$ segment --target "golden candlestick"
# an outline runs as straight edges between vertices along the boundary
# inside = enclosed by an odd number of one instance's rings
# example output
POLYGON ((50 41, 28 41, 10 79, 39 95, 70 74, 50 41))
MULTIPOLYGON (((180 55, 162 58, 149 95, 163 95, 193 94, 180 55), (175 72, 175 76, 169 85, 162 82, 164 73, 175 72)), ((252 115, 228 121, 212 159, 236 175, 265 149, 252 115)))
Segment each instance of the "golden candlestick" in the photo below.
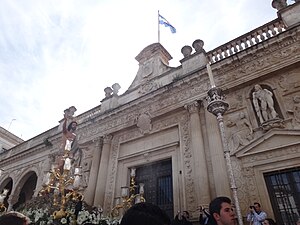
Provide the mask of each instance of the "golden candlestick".
POLYGON ((83 195, 79 192, 79 188, 81 180, 81 172, 79 167, 76 167, 73 176, 70 172, 72 168, 71 158, 69 156, 69 151, 65 151, 63 158, 62 156, 63 163, 60 167, 53 165, 50 171, 46 175, 46 180, 44 184, 42 189, 40 190, 39 195, 49 194, 53 189, 53 205, 61 207, 58 211, 54 211, 53 215, 54 219, 59 219, 68 216, 68 214, 66 211, 66 206, 67 202, 71 199, 77 201, 83 200, 83 195))
MULTIPOLYGON (((139 202, 145 202, 144 193, 144 184, 142 183, 139 184, 139 193, 136 194, 135 192, 138 185, 136 185, 135 178, 135 168, 133 168, 131 169, 130 178, 130 186, 128 187, 121 187, 121 194, 122 202, 117 201, 111 211, 111 216, 114 217, 118 217, 120 214, 120 209, 122 209, 125 211, 135 204, 139 202)), ((117 198, 118 200, 121 198, 117 198)))

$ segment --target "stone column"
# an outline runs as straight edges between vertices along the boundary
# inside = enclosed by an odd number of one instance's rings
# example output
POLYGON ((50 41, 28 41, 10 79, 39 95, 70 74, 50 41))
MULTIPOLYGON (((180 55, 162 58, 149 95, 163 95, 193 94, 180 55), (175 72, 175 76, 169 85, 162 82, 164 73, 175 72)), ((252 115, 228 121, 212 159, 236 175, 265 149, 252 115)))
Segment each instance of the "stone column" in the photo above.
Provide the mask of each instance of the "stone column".
POLYGON ((112 135, 105 135, 103 138, 103 148, 100 163, 98 172, 97 183, 96 188, 94 201, 93 205, 95 206, 99 206, 103 207, 104 199, 105 195, 105 191, 107 178, 109 161, 110 150, 111 146, 112 135))
POLYGON ((13 187, 12 191, 7 200, 8 204, 7 211, 11 211, 13 210, 13 206, 18 202, 19 196, 19 195, 14 194, 16 191, 15 187, 14 189, 13 187))
POLYGON ((210 200, 211 200, 210 195, 209 183, 205 152, 202 132, 200 119, 199 112, 199 103, 195 101, 195 102, 185 106, 189 113, 190 113, 191 145, 194 160, 195 174, 198 175, 194 177, 196 188, 197 201, 198 205, 209 204, 210 200))
POLYGON ((92 205, 94 200, 96 187, 99 167, 101 155, 102 152, 103 142, 102 138, 98 138, 96 141, 96 145, 93 151, 93 157, 90 172, 88 184, 87 188, 85 192, 85 197, 84 195, 85 200, 88 204, 92 205))
POLYGON ((207 131, 208 141, 211 158, 213 173, 213 180, 215 185, 216 195, 217 196, 226 196, 230 197, 231 195, 228 175, 227 174, 227 169, 223 150, 221 138, 219 129, 217 121, 215 116, 206 110, 205 109, 205 114, 207 131))

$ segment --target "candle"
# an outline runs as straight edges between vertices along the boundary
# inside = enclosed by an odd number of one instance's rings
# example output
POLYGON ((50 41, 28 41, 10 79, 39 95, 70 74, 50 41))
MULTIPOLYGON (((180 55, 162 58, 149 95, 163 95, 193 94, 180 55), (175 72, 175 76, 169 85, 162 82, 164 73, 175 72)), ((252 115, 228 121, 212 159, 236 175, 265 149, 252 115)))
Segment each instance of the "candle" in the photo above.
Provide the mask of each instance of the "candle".
POLYGON ((212 88, 215 87, 216 87, 215 84, 212 72, 211 67, 209 63, 207 63, 206 67, 207 69, 210 82, 212 88))
POLYGON ((45 185, 48 185, 50 182, 50 174, 51 176, 50 172, 47 172, 45 176, 45 183, 44 181, 45 185))
MULTIPOLYGON (((120 203, 120 197, 116 197, 115 200, 115 205, 119 205, 120 203)), ((102 211, 102 208, 101 209, 102 211)))
POLYGON ((80 175, 81 173, 81 168, 80 167, 76 167, 74 173, 74 175, 80 175))
POLYGON ((136 173, 136 168, 131 168, 131 172, 130 176, 133 177, 135 177, 136 173))
POLYGON ((123 198, 128 196, 128 189, 129 191, 128 187, 121 187, 121 195, 123 198))
POLYGON ((79 188, 81 181, 81 179, 79 175, 75 175, 75 178, 73 183, 73 187, 75 188, 79 188))
POLYGON ((141 201, 141 196, 139 195, 138 194, 135 198, 135 204, 142 202, 141 201))
POLYGON ((70 158, 66 158, 64 164, 64 170, 70 170, 71 168, 71 159, 70 158))
POLYGON ((139 192, 142 196, 144 193, 144 186, 145 184, 144 183, 140 183, 139 186, 139 192))

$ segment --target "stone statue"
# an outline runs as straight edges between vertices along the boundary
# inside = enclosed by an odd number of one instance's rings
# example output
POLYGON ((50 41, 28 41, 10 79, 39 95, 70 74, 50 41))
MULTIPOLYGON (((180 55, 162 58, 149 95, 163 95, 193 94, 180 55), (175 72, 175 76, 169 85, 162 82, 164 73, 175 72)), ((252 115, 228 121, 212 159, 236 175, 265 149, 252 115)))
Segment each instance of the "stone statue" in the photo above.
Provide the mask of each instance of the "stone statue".
POLYGON ((0 204, 3 204, 5 199, 6 198, 9 191, 9 189, 4 189, 2 193, 0 195, 0 204))
POLYGON ((204 44, 204 42, 202 40, 198 39, 194 41, 192 45, 196 52, 205 52, 203 48, 204 44))
POLYGON ((237 150, 240 146, 244 146, 250 143, 250 142, 253 138, 253 130, 252 126, 249 121, 246 117, 243 111, 238 114, 238 117, 233 121, 229 120, 229 121, 227 124, 228 127, 235 127, 234 131, 232 132, 231 139, 229 142, 229 143, 232 147, 233 150, 237 150))
POLYGON ((254 91, 252 94, 254 107, 257 115, 261 124, 269 120, 274 119, 278 116, 277 112, 275 111, 274 106, 273 93, 267 89, 261 89, 263 88, 259 85, 257 83, 254 87, 254 91))
POLYGON ((118 93, 121 87, 118 83, 114 83, 112 86, 113 91, 113 95, 118 96, 118 93))
POLYGON ((287 7, 287 0, 273 0, 272 3, 272 7, 278 10, 278 11, 286 7, 287 7))
POLYGON ((113 91, 111 87, 106 87, 104 90, 105 94, 105 98, 108 98, 112 96, 113 91))
MULTIPOLYGON (((63 135, 62 140, 62 147, 64 152, 67 151, 69 156, 72 160, 72 165, 76 166, 80 166, 81 162, 82 154, 82 150, 79 148, 75 132, 77 128, 77 122, 74 117, 74 113, 76 112, 76 108, 73 106, 63 111, 65 112, 64 113, 64 118, 62 124, 62 131, 63 135)), ((62 158, 60 156, 59 163, 59 167, 62 168, 63 162, 62 158)))

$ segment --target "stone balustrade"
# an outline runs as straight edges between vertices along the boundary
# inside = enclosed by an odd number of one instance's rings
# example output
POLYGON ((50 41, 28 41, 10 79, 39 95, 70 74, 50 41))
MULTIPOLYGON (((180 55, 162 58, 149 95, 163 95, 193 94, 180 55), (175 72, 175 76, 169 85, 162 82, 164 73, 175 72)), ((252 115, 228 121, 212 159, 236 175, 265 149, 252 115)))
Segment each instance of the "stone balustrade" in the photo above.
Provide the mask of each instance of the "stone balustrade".
POLYGON ((277 35, 285 30, 285 26, 281 20, 277 18, 277 19, 274 20, 243 35, 214 49, 211 51, 207 52, 207 54, 208 58, 211 63, 214 63, 231 56, 235 54, 253 46, 277 35))

